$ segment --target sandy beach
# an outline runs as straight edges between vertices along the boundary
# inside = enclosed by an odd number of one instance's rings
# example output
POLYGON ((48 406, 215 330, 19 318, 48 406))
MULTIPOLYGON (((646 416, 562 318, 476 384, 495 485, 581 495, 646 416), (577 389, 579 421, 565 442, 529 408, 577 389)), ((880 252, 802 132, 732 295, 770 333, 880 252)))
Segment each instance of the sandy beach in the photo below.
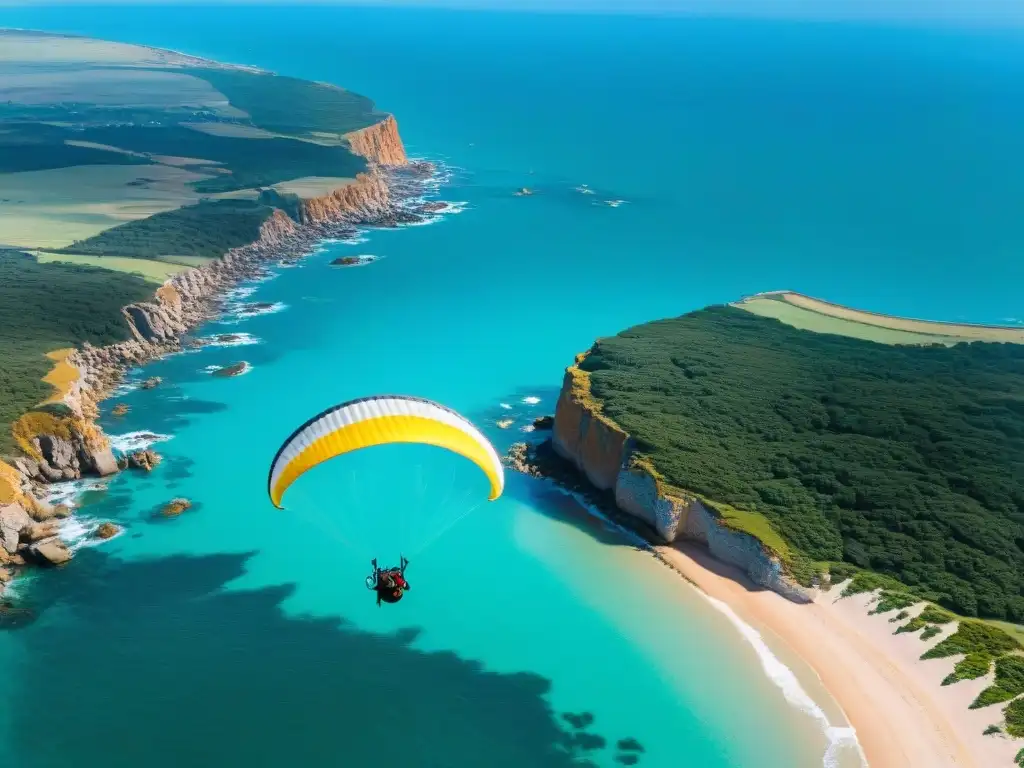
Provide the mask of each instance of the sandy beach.
POLYGON ((658 555, 707 594, 729 605, 743 619, 770 640, 780 641, 811 667, 844 711, 854 729, 871 768, 1010 768, 1021 743, 999 736, 982 736, 985 727, 1002 719, 999 706, 969 711, 969 704, 991 681, 990 677, 943 687, 939 684, 961 656, 920 662, 920 654, 955 631, 954 623, 926 643, 916 633, 892 634, 897 625, 888 621, 896 612, 869 616, 873 596, 866 594, 839 599, 842 584, 818 595, 814 603, 802 606, 752 584, 740 571, 715 561, 705 550, 691 544, 657 547, 658 555))

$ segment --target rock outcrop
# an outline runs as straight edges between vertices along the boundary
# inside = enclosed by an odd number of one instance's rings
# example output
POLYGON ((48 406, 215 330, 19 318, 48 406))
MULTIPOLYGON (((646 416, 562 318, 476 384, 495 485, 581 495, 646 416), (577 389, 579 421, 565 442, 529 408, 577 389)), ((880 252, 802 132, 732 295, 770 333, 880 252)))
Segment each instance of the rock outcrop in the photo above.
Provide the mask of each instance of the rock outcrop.
POLYGON ((121 528, 110 522, 104 522, 93 531, 93 536, 98 539, 105 540, 112 538, 120 532, 121 528))
POLYGON ((397 122, 393 116, 389 115, 383 121, 363 129, 352 132, 346 135, 351 151, 376 163, 387 166, 395 166, 404 165, 408 162, 406 152, 398 131, 397 122))
POLYGON ((601 412, 601 404, 593 398, 588 374, 578 366, 587 355, 583 353, 566 372, 555 413, 552 443, 555 452, 572 463, 597 490, 612 492, 618 510, 644 522, 666 544, 682 539, 700 542, 718 559, 742 569, 755 583, 775 591, 796 602, 809 602, 812 593, 789 579, 782 561, 752 535, 728 527, 712 503, 685 492, 667 488, 655 469, 638 456, 632 436, 601 412))
POLYGON ((151 449, 144 449, 131 453, 125 457, 125 468, 139 469, 148 472, 153 470, 162 460, 161 456, 151 449))
POLYGON ((52 538, 36 543, 30 547, 29 552, 34 561, 43 565, 57 566, 65 564, 72 559, 72 554, 66 544, 57 538, 52 538))
POLYGON ((165 517, 175 517, 179 515, 183 512, 192 507, 192 502, 184 498, 175 498, 161 509, 161 514, 165 517))

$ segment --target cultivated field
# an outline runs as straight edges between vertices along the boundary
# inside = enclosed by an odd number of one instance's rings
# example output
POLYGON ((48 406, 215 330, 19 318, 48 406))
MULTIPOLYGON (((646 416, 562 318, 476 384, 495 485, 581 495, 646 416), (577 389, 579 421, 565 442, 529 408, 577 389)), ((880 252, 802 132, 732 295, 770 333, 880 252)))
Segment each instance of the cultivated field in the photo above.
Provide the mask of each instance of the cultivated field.
POLYGON ((842 306, 792 292, 776 292, 751 296, 732 305, 758 315, 777 319, 796 328, 857 338, 887 344, 939 344, 950 345, 966 341, 979 341, 1024 343, 1024 328, 936 322, 883 315, 842 306))

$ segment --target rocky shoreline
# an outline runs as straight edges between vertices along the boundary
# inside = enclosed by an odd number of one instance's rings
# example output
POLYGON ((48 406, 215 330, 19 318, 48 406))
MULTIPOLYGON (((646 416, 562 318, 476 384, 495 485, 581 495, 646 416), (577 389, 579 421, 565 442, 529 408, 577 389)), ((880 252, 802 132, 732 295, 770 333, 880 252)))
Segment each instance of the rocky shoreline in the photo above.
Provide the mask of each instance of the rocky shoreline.
POLYGON ((96 423, 99 402, 111 396, 128 370, 198 343, 187 336, 192 329, 228 311, 228 292, 242 282, 267 276, 275 264, 297 261, 311 254, 324 240, 352 238, 362 226, 390 228, 421 221, 435 213, 436 205, 418 200, 437 168, 429 162, 408 162, 392 116, 350 138, 353 151, 366 154, 370 167, 353 182, 324 196, 302 201, 295 218, 278 209, 265 221, 255 242, 232 250, 214 262, 179 273, 158 288, 153 299, 121 308, 133 339, 102 347, 85 344, 66 359, 80 374, 56 409, 37 412, 16 433, 24 455, 0 464, 0 586, 0 596, 17 569, 32 563, 59 565, 71 560, 71 553, 61 540, 55 519, 69 514, 67 509, 46 503, 47 485, 88 476, 108 476, 123 470, 129 462, 116 460, 108 440, 96 423))

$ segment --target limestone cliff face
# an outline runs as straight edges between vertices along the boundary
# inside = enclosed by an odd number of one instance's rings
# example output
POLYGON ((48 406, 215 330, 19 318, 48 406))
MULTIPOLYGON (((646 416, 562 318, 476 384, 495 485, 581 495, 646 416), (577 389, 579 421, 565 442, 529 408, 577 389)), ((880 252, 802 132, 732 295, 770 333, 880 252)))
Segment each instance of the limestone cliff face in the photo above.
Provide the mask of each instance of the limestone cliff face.
POLYGON ((363 129, 346 134, 351 151, 376 163, 389 166, 404 165, 408 162, 406 152, 398 131, 397 121, 390 114, 386 119, 376 124, 363 129))
POLYGON ((355 182, 333 190, 330 194, 302 201, 300 212, 303 223, 314 224, 335 224, 347 222, 374 222, 386 219, 392 208, 390 193, 386 178, 376 169, 357 176, 355 182))
POLYGON ((601 412, 600 404, 591 397, 589 375, 577 367, 587 355, 583 354, 566 372, 556 409, 552 444, 558 454, 574 463, 596 488, 613 491, 616 505, 620 510, 645 522, 667 543, 682 539, 696 541, 706 546, 715 558, 744 570, 755 583, 775 591, 796 602, 810 602, 811 593, 788 578, 782 563, 752 535, 728 528, 713 506, 690 494, 670 492, 658 478, 653 470, 636 456, 634 442, 626 432, 601 412))

